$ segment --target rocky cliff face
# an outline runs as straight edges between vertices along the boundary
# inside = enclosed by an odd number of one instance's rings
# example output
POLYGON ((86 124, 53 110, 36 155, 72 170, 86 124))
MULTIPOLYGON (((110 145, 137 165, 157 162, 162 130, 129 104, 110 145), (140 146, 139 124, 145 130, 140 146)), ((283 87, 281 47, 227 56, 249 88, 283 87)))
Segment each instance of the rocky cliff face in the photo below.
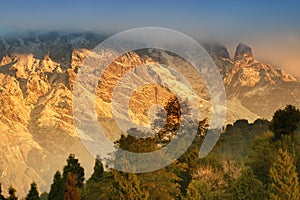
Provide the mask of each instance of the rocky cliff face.
MULTIPOLYGON (((3 188, 7 188, 12 184, 22 197, 27 191, 31 181, 37 182, 41 190, 48 190, 55 171, 62 168, 69 153, 75 153, 87 171, 87 176, 91 173, 94 159, 84 147, 81 142, 74 126, 72 112, 72 91, 77 74, 83 64, 84 60, 94 46, 102 39, 92 34, 64 34, 51 33, 47 34, 8 40, 0 39, 0 134, 2 138, 0 145, 0 176, 3 188)), ((244 118, 252 121, 260 117, 270 118, 275 110, 288 104, 300 105, 300 99, 299 82, 293 77, 278 68, 257 61, 250 47, 241 44, 237 48, 234 58, 232 60, 225 46, 213 44, 205 44, 203 45, 214 60, 222 75, 227 95, 227 122, 231 123, 238 119, 244 118)), ((155 71, 161 65, 171 66, 190 81, 192 87, 198 96, 202 119, 209 116, 211 111, 210 96, 204 80, 198 76, 192 66, 181 58, 170 53, 157 50, 141 50, 123 55, 109 66, 99 81, 95 106, 99 122, 109 135, 107 135, 112 141, 117 140, 121 133, 114 121, 112 116, 111 103, 114 88, 126 72, 132 72, 135 78, 147 77, 152 72, 152 76, 170 86, 175 82, 176 77, 167 69, 155 71), (138 71, 133 68, 141 65, 149 66, 138 71), (163 75, 170 78, 169 80, 159 78, 163 75)), ((158 85, 147 85, 136 90, 132 97, 130 104, 130 115, 132 120, 139 124, 149 124, 152 106, 156 103, 165 105, 170 98, 174 97, 171 91, 158 85)), ((178 84, 182 95, 188 95, 188 89, 178 84)), ((124 90, 131 85, 123 85, 124 90)), ((120 98, 125 94, 121 93, 120 98)))
POLYGON ((227 121, 230 123, 231 119, 244 118, 250 120, 259 117, 267 119, 271 119, 273 114, 277 109, 282 108, 287 104, 291 104, 300 107, 300 102, 299 89, 300 83, 296 78, 277 67, 261 62, 255 58, 254 54, 251 48, 244 44, 239 44, 236 49, 234 57, 231 59, 228 55, 226 47, 216 44, 203 44, 204 47, 212 57, 219 68, 220 72, 223 77, 227 98, 227 121))
POLYGON ((91 171, 94 159, 83 146, 78 136, 73 123, 72 112, 72 98, 71 87, 82 58, 81 55, 86 53, 84 49, 78 50, 74 49, 83 45, 88 46, 90 43, 84 40, 82 35, 78 36, 69 36, 65 38, 55 34, 46 37, 42 36, 39 38, 19 39, 8 41, 2 40, 2 44, 0 54, 5 55, 1 57, 0 68, 0 103, 1 107, 0 124, 0 134, 3 139, 1 143, 0 175, 3 188, 7 188, 12 184, 17 190, 19 195, 23 197, 28 190, 31 182, 35 181, 42 190, 48 190, 53 178, 53 174, 57 170, 61 169, 70 153, 75 153, 79 158, 87 170, 87 177, 91 171))
POLYGON ((249 110, 254 113, 263 118, 270 119, 276 110, 283 107, 287 104, 291 104, 299 107, 299 89, 300 83, 297 79, 278 68, 268 64, 263 63, 255 59, 251 48, 243 44, 241 44, 237 47, 234 59, 233 67, 230 74, 226 78, 225 85, 227 92, 228 99, 235 97, 249 110))

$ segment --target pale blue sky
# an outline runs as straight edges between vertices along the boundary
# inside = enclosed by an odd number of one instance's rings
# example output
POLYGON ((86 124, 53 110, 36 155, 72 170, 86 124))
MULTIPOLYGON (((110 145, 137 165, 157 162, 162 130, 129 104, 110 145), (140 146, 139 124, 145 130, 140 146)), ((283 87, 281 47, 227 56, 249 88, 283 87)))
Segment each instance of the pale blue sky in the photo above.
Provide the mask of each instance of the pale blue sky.
POLYGON ((238 42, 245 42, 254 48, 256 53, 257 57, 282 65, 290 72, 295 73, 300 77, 300 59, 295 58, 299 56, 300 48, 300 1, 294 0, 281 1, 277 0, 268 1, 264 0, 246 0, 248 1, 236 0, 213 1, 207 0, 189 0, 185 1, 171 0, 147 0, 118 0, 96 1, 88 0, 84 1, 68 0, 31 0, 23 1, 12 0, 8 1, 1 1, 0 12, 0 35, 15 32, 20 33, 26 31, 74 31, 79 32, 86 31, 106 33, 110 34, 136 27, 153 26, 169 28, 180 31, 198 40, 215 40, 223 43, 229 46, 231 53, 238 42))
POLYGON ((35 0, 21 1, 12 0, 1 2, 0 20, 1 28, 28 30, 71 30, 80 31, 84 30, 110 32, 115 32, 131 28, 145 26, 159 26, 176 29, 197 36, 197 32, 209 34, 221 35, 229 33, 234 35, 250 33, 257 34, 272 31, 281 31, 284 29, 288 29, 292 31, 300 31, 300 26, 299 20, 300 14, 300 5, 299 1, 281 1, 277 0, 269 1, 260 0, 244 1, 236 1, 232 0, 222 1, 196 0, 179 1, 175 0, 171 1, 163 0, 158 1, 128 0, 93 1, 89 0, 84 1, 68 0, 61 1, 57 0, 35 0))

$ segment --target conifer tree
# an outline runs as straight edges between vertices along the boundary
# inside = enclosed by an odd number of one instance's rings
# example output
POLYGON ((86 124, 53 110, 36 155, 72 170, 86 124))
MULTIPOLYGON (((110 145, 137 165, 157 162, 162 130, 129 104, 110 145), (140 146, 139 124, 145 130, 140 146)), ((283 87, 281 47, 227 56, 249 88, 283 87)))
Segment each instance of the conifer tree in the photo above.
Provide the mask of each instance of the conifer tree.
POLYGON ((34 183, 31 183, 31 187, 28 194, 27 195, 25 200, 40 200, 38 189, 36 183, 32 182, 34 183))
POLYGON ((95 158, 95 163, 94 170, 93 174, 92 174, 90 179, 88 179, 95 182, 99 182, 101 179, 104 173, 104 169, 103 165, 99 156, 97 156, 96 160, 95 158))
POLYGON ((54 179, 52 184, 51 187, 48 198, 48 200, 63 200, 63 196, 64 186, 63 180, 60 172, 58 171, 57 171, 54 176, 54 179))
POLYGON ((181 189, 179 183, 181 179, 178 176, 170 167, 168 167, 149 173, 144 173, 139 175, 141 186, 148 192, 151 197, 151 199, 178 199, 180 196, 181 189))
POLYGON ((270 170, 270 177, 271 183, 269 188, 270 192, 270 196, 272 200, 276 200, 289 199, 293 200, 300 199, 298 178, 295 165, 294 166, 293 160, 289 155, 286 150, 282 150, 281 147, 278 152, 278 155, 270 170))
POLYGON ((144 191, 141 187, 140 182, 136 174, 120 172, 115 170, 112 170, 114 177, 114 181, 113 183, 111 197, 115 200, 147 200, 149 196, 148 192, 144 191))
POLYGON ((42 194, 41 192, 40 199, 43 200, 48 200, 49 194, 47 192, 43 192, 42 194))
POLYGON ((284 135, 292 135, 293 137, 293 134, 297 128, 300 120, 300 111, 293 106, 292 105, 288 105, 282 110, 280 109, 275 112, 272 121, 271 126, 270 128, 274 131, 275 135, 275 139, 279 139, 284 135))
POLYGON ((8 190, 9 196, 7 199, 8 200, 17 200, 18 198, 17 199, 15 192, 16 194, 16 191, 11 185, 8 190))
POLYGON ((110 197, 112 189, 112 185, 114 181, 114 178, 112 173, 109 169, 108 171, 104 171, 102 176, 101 177, 97 182, 90 179, 88 180, 83 189, 81 194, 81 198, 85 200, 99 200, 97 199, 106 200, 111 199, 110 197))
POLYGON ((249 157, 247 163, 247 165, 249 165, 253 171, 254 175, 266 186, 269 182, 269 173, 270 169, 276 158, 277 150, 277 145, 273 142, 274 134, 271 132, 267 132, 263 134, 263 135, 255 137, 254 142, 253 148, 250 150, 249 157))
POLYGON ((68 174, 71 173, 75 176, 77 184, 78 187, 81 188, 83 187, 84 179, 84 174, 85 176, 84 169, 85 168, 81 167, 81 166, 78 160, 79 159, 76 159, 74 154, 70 154, 67 160, 67 164, 63 169, 63 177, 64 181, 66 181, 68 174))
POLYGON ((255 178, 252 169, 248 167, 243 170, 241 175, 234 183, 230 188, 230 192, 233 198, 239 200, 252 200, 263 199, 267 199, 268 195, 264 187, 262 182, 255 178))
POLYGON ((69 173, 66 180, 64 194, 64 200, 80 200, 79 188, 78 187, 76 182, 76 178, 74 174, 70 173, 69 173))

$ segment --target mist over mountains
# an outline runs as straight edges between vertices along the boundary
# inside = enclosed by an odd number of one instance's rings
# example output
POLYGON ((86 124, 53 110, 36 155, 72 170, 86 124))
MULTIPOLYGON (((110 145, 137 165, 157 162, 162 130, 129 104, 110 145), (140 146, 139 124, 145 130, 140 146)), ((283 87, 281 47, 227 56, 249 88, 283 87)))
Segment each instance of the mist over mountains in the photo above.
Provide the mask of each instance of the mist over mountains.
MULTIPOLYGON (((79 138, 72 117, 72 90, 76 75, 85 58, 98 43, 104 40, 106 36, 89 33, 60 33, 53 32, 44 34, 33 34, 25 37, 0 39, 0 132, 2 139, 0 146, 0 177, 3 187, 8 188, 12 183, 22 195, 27 191, 31 181, 35 180, 42 190, 48 190, 54 172, 62 166, 69 153, 75 153, 82 162, 88 176, 92 169, 94 159, 84 147, 79 138)), ((227 112, 226 123, 232 123, 239 119, 246 119, 252 122, 258 118, 264 118, 270 120, 276 110, 290 104, 300 107, 300 82, 293 76, 274 66, 255 60, 255 50, 244 44, 239 44, 236 49, 234 57, 231 58, 226 47, 220 44, 208 43, 203 43, 203 46, 214 60, 223 79, 227 97, 227 112)), ((201 101, 203 118, 209 117, 210 109, 210 97, 204 81, 198 79, 193 72, 189 70, 189 64, 181 58, 169 52, 144 50, 129 53, 121 57, 117 62, 113 63, 102 80, 104 86, 98 88, 98 98, 95 103, 99 122, 107 128, 108 136, 112 141, 117 139, 121 133, 113 124, 112 115, 110 108, 110 99, 113 87, 124 73, 123 69, 149 63, 162 64, 183 68, 183 74, 192 80, 201 101)), ((155 96, 137 95, 133 107, 136 113, 143 113, 141 105, 147 106, 155 101, 155 96)), ((166 102, 170 94, 162 89, 158 91, 161 96, 160 102, 166 102)), ((138 120, 147 121, 143 116, 138 120)))

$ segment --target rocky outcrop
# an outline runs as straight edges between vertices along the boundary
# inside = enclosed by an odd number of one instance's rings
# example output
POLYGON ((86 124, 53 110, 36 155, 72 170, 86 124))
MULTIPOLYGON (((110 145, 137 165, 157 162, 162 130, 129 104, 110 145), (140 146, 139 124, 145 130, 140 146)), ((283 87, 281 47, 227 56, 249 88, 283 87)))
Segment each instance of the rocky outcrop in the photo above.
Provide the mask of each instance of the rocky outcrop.
POLYGON ((228 78, 228 84, 239 82, 241 86, 253 87, 257 84, 277 84, 281 82, 294 82, 298 80, 282 70, 268 64, 262 63, 255 59, 252 52, 251 48, 243 44, 239 44, 237 47, 234 59, 234 66, 228 78))
POLYGON ((241 103, 241 104, 254 113, 263 118, 270 119, 276 110, 283 107, 287 104, 291 104, 296 106, 300 106, 298 99, 299 99, 299 89, 300 84, 297 79, 280 69, 269 64, 263 63, 257 60, 253 55, 251 48, 243 44, 239 44, 237 47, 234 59, 234 64, 230 74, 229 73, 225 81, 228 99, 237 98, 241 103))
MULTIPOLYGON (((33 180, 38 183, 41 190, 48 190, 54 173, 63 166, 69 153, 75 153, 82 161, 84 166, 88 169, 92 169, 93 161, 92 157, 83 146, 78 136, 73 123, 72 112, 72 94, 67 79, 67 70, 62 69, 60 64, 52 60, 47 53, 41 60, 37 58, 32 54, 13 54, 4 56, 1 61, 0 72, 0 133, 3 140, 0 145, 1 152, 0 173, 2 186, 8 188, 11 184, 15 187, 20 195, 23 196, 33 180)), ((91 172, 87 171, 87 175, 91 172)))
POLYGON ((215 43, 205 43, 201 45, 205 48, 205 49, 212 57, 219 58, 230 59, 230 57, 229 53, 227 49, 224 45, 215 43))
POLYGON ((224 45, 212 43, 204 43, 206 44, 202 44, 205 49, 209 54, 212 58, 219 69, 220 73, 223 78, 224 82, 227 83, 233 68, 234 64, 234 63, 231 59, 229 53, 227 49, 224 45))
POLYGON ((28 183, 34 179, 42 187, 46 186, 45 180, 41 177, 40 172, 29 166, 30 159, 37 159, 44 154, 44 150, 33 138, 28 129, 28 123, 30 119, 30 107, 25 104, 25 100, 23 99, 23 95, 18 82, 16 78, 9 75, 0 74, 0 127, 1 142, 0 145, 0 177, 2 186, 6 188, 12 185, 18 188, 21 193, 27 190, 29 186, 23 183, 28 183), (35 158, 31 157, 33 152, 35 152, 36 156, 35 158))
POLYGON ((234 57, 234 60, 240 59, 238 58, 249 57, 253 57, 252 49, 246 45, 241 43, 237 46, 234 57))

